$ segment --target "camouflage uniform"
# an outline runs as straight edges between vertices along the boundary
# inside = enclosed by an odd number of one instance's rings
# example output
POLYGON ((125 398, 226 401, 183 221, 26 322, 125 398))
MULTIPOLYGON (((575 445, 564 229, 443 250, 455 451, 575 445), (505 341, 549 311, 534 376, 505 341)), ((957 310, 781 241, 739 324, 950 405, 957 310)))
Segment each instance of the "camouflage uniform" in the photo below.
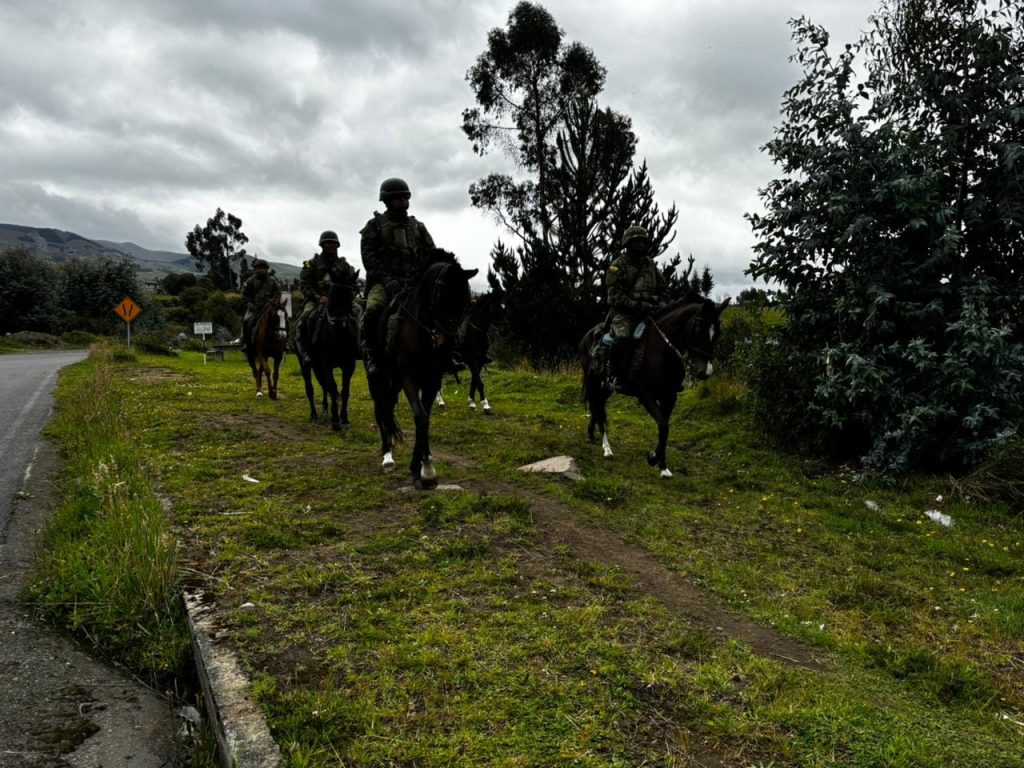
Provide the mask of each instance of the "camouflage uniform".
POLYGON ((259 259, 254 262, 254 273, 243 285, 241 295, 245 310, 242 322, 242 349, 247 349, 253 340, 254 325, 256 321, 269 299, 279 297, 284 290, 278 279, 267 271, 261 271, 258 267, 265 266, 270 267, 265 261, 259 259))
POLYGON ((614 260, 607 270, 606 281, 609 305, 611 309, 610 330, 612 342, 608 357, 611 373, 621 381, 628 381, 630 373, 628 363, 634 346, 632 336, 637 326, 658 303, 665 286, 663 277, 650 254, 650 239, 644 227, 632 226, 627 229, 621 241, 627 252, 614 260))
MULTIPOLYGON (((310 337, 310 331, 307 327, 310 315, 321 305, 321 298, 329 296, 331 285, 335 283, 353 285, 358 277, 356 271, 345 258, 325 250, 304 262, 300 271, 299 286, 303 297, 299 315, 296 324, 295 341, 296 351, 301 357, 305 355, 310 337)), ((338 244, 337 235, 332 231, 324 231, 320 237, 320 245, 331 244, 338 244)))
POLYGON ((361 255, 367 278, 367 311, 379 311, 386 303, 386 293, 389 285, 393 292, 399 288, 392 283, 406 284, 420 275, 427 265, 424 260, 427 252, 435 248, 432 238, 424 225, 412 216, 400 217, 388 211, 382 214, 376 213, 361 231, 361 255))
POLYGON ((380 313, 384 311, 389 301, 400 289, 420 276, 428 265, 426 259, 435 246, 431 236, 424 225, 403 209, 393 209, 388 201, 395 197, 407 200, 411 196, 407 185, 401 178, 386 179, 381 185, 380 198, 387 206, 385 213, 375 213, 361 231, 361 255, 366 276, 367 295, 362 330, 364 345, 364 358, 368 370, 375 368, 384 340, 379 338, 380 313))

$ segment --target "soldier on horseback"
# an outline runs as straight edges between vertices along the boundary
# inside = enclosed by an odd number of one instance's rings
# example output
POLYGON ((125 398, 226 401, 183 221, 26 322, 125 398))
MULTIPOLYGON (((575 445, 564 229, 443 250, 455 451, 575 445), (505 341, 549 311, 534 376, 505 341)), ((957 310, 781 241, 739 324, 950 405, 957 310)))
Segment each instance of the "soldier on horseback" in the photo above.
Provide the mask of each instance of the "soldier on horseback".
POLYGON ((373 375, 380 367, 386 344, 386 333, 382 326, 382 314, 395 296, 404 288, 420 277, 429 265, 428 256, 436 247, 424 224, 408 213, 411 192, 407 182, 400 178, 389 178, 380 183, 379 200, 385 204, 385 213, 375 213, 361 231, 361 255, 366 276, 367 298, 362 324, 363 356, 368 375, 373 375))
POLYGON ((630 386, 633 353, 635 346, 634 333, 637 327, 658 304, 665 287, 664 279, 651 254, 651 239, 645 227, 633 225, 625 231, 621 243, 626 252, 613 261, 607 270, 606 283, 611 314, 610 321, 610 347, 607 351, 608 385, 613 390, 619 390, 630 386))
POLYGON ((345 258, 338 255, 340 242, 336 233, 327 229, 319 237, 320 252, 304 263, 300 273, 300 289, 303 295, 303 301, 295 331, 295 351, 305 365, 309 365, 310 360, 308 352, 313 331, 310 327, 312 313, 328 301, 331 285, 335 283, 354 284, 357 278, 356 270, 349 264, 345 258))
POLYGON ((245 310, 244 316, 242 321, 241 348, 243 352, 248 351, 253 342, 253 332, 255 323, 269 299, 280 297, 283 290, 280 282, 269 271, 269 265, 267 261, 258 258, 253 261, 254 274, 246 281, 242 288, 241 295, 245 310))

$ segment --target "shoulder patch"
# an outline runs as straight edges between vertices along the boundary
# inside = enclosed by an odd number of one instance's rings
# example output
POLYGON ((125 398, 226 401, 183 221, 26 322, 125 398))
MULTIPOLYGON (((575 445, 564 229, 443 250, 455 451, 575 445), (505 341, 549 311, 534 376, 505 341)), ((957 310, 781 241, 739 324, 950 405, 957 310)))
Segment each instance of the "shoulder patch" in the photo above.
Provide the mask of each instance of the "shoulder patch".
POLYGON ((613 264, 609 266, 608 271, 611 272, 617 272, 619 271, 619 267, 617 265, 613 264))

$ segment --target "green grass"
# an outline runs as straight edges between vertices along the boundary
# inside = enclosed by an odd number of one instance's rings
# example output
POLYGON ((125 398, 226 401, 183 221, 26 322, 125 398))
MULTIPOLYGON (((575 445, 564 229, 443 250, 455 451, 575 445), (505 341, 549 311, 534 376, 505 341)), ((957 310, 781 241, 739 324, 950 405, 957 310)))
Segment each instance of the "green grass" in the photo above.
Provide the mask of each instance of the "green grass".
POLYGON ((254 691, 291 766, 614 766, 719 764, 745 766, 1024 766, 1024 676, 1024 568, 1019 520, 1007 507, 943 503, 955 526, 939 527, 922 515, 948 487, 944 478, 919 478, 898 488, 870 485, 848 471, 767 450, 744 415, 742 386, 715 380, 683 394, 673 420, 667 460, 677 477, 663 481, 644 461, 656 430, 636 402, 615 398, 610 407, 613 460, 585 441, 586 420, 576 374, 493 369, 486 380, 492 418, 465 409, 466 384, 446 384, 447 409, 432 420, 433 447, 443 483, 458 482, 467 490, 415 493, 402 475, 412 439, 409 409, 401 403, 398 418, 409 434, 395 453, 401 470, 384 478, 362 372, 354 380, 351 430, 342 434, 309 422, 297 370, 290 358, 281 378, 284 401, 255 400, 250 374, 242 361, 203 365, 201 355, 93 361, 62 383, 62 403, 93 377, 106 376, 127 438, 158 490, 170 499, 182 573, 214 595, 225 641, 237 652, 254 680, 254 691), (554 541, 546 524, 554 515, 615 537, 768 632, 801 640, 828 663, 820 673, 766 657, 654 599, 629 574, 576 541, 554 541), (575 484, 519 473, 517 466, 556 454, 572 454, 586 479, 575 484))
POLYGON ((68 467, 58 496, 61 500, 46 532, 42 554, 25 596, 41 615, 70 631, 100 655, 121 662, 157 686, 167 685, 190 668, 190 643, 179 598, 179 570, 176 545, 165 512, 139 461, 139 454, 121 416, 122 403, 108 351, 94 347, 93 358, 63 373, 57 396, 59 406, 48 432, 57 440, 68 467))

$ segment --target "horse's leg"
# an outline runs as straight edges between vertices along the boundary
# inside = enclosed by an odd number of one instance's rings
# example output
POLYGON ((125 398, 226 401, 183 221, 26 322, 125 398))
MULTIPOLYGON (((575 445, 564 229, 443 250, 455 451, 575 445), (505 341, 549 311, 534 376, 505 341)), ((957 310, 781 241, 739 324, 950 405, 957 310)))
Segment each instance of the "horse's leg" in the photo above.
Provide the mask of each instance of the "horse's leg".
POLYGON ((436 404, 439 409, 443 410, 446 408, 446 404, 443 398, 442 388, 439 388, 436 397, 436 404))
POLYGON ((256 396, 260 398, 260 382, 258 374, 258 370, 254 355, 250 352, 246 352, 246 358, 251 370, 254 381, 256 385, 256 396))
POLYGON ((315 396, 312 381, 312 373, 311 366, 302 364, 300 357, 300 370, 304 381, 305 391, 310 409, 310 421, 316 422, 317 418, 317 412, 315 402, 315 396))
POLYGON ((277 400, 278 396, 278 383, 280 366, 283 354, 279 353, 272 358, 273 368, 271 376, 268 380, 269 395, 272 400, 277 400))
POLYGON ((429 453, 429 427, 430 409, 436 396, 436 389, 422 391, 407 378, 403 388, 408 402, 412 410, 415 427, 415 440, 409 467, 414 485, 418 488, 427 490, 437 486, 436 473, 433 468, 429 453))
POLYGON ((466 363, 469 370, 471 378, 468 394, 468 405, 471 410, 476 410, 477 406, 475 398, 478 388, 478 380, 479 382, 478 370, 476 367, 476 359, 469 355, 466 363))
POLYGON ((397 405, 397 394, 389 389, 386 394, 382 393, 380 397, 374 397, 374 403, 375 419, 377 423, 381 438, 382 470, 387 474, 395 469, 395 462, 393 456, 393 448, 396 437, 393 430, 395 419, 395 409, 397 405))
POLYGON ((674 408, 677 398, 677 393, 672 391, 666 391, 657 400, 652 394, 645 392, 640 397, 640 402, 656 422, 658 430, 658 440, 656 449, 648 454, 648 465, 653 466, 657 465, 661 472, 661 477, 668 478, 673 476, 666 463, 666 448, 671 414, 674 408))
POLYGON ((342 383, 340 396, 341 400, 340 407, 340 423, 343 428, 347 428, 349 424, 348 404, 350 395, 350 387, 351 381, 355 368, 355 358, 344 361, 341 365, 342 383))
POLYGON ((329 394, 330 400, 331 426, 335 431, 339 428, 338 421, 338 391, 333 372, 333 368, 328 367, 329 364, 319 359, 314 361, 313 370, 317 380, 324 394, 324 412, 326 412, 326 401, 329 394))
POLYGON ((483 383, 481 375, 482 365, 482 361, 470 367, 472 379, 471 393, 474 386, 479 395, 484 415, 492 415, 492 410, 486 397, 483 383))
POLYGON ((599 379, 588 373, 585 389, 585 396, 589 407, 590 417, 588 428, 588 438, 593 443, 595 429, 600 431, 604 459, 614 456, 608 436, 606 403, 610 396, 609 390, 601 386, 599 379))

